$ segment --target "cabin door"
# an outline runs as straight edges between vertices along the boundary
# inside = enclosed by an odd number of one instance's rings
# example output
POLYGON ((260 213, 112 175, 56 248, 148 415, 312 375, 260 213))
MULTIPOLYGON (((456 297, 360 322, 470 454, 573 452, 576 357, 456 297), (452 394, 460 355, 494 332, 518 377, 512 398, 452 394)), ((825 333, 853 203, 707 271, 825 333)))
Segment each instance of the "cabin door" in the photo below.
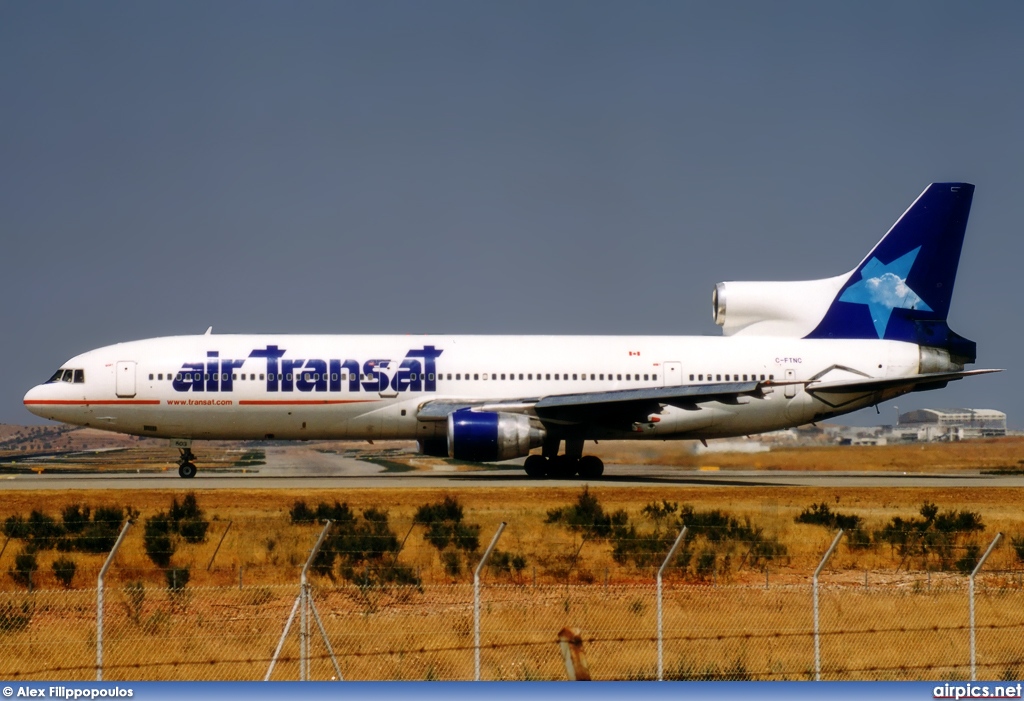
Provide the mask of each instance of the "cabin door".
MULTIPOLYGON (((784 390, 784 394, 786 398, 793 398, 796 396, 798 388, 796 384, 786 384, 784 390)), ((787 369, 785 372, 785 381, 793 381, 795 378, 795 371, 791 369, 787 369)))
POLYGON ((116 365, 116 396, 122 398, 133 398, 136 394, 136 363, 133 361, 119 361, 116 365))
POLYGON ((681 362, 673 361, 662 363, 664 383, 666 387, 680 386, 683 384, 682 379, 682 371, 681 362))

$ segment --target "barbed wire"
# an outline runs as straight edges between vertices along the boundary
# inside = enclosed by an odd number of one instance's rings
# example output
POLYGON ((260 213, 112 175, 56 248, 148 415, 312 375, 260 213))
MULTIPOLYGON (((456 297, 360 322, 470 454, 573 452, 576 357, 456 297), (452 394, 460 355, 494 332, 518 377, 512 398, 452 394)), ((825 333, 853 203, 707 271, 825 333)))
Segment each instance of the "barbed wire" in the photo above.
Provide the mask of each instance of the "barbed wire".
MULTIPOLYGON (((272 656, 246 656, 242 657, 193 661, 175 660, 123 663, 104 663, 104 671, 191 667, 205 667, 262 664, 268 664, 276 659, 272 656)), ((467 653, 476 649, 475 645, 449 645, 430 647, 423 646, 408 648, 348 652, 334 651, 334 657, 341 659, 359 659, 447 653, 467 653)), ((952 669, 967 666, 963 663, 908 664, 902 663, 894 665, 878 665, 832 668, 847 673, 866 673, 952 669)), ((776 633, 760 636, 749 634, 729 636, 663 636, 665 643, 718 641, 723 639, 780 638, 812 638, 811 632, 776 633)), ((49 674, 95 671, 95 664, 59 665, 4 672, 13 679, 49 674)), ((481 651, 498 651, 525 648, 555 647, 559 640, 555 637, 547 640, 523 641, 504 643, 489 642, 480 644, 481 651)), ((587 636, 582 638, 584 645, 615 643, 657 643, 657 636, 613 636, 607 637, 587 636)), ((789 678, 794 674, 767 669, 752 671, 745 668, 744 675, 753 678, 777 677, 789 678)), ((964 626, 935 628, 895 628, 873 632, 910 632, 967 630, 964 626)), ((277 665, 300 662, 299 656, 283 654, 276 658, 277 665)), ((332 658, 328 652, 311 653, 306 658, 312 661, 327 661, 332 658)), ((703 678, 710 675, 723 679, 733 678, 737 675, 705 671, 694 674, 703 678)), ((1008 665, 1004 662, 977 662, 976 666, 983 668, 999 668, 1008 665)), ((985 629, 1010 628, 1021 628, 1021 625, 1007 626, 989 625, 985 629)))

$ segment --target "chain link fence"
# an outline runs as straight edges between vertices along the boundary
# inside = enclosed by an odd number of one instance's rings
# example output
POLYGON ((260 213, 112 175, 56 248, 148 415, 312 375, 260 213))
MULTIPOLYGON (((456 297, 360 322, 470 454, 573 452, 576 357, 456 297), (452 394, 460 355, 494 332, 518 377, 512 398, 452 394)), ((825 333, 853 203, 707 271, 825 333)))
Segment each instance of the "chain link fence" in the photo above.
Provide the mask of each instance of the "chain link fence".
MULTIPOLYGON (((253 680, 264 679, 300 590, 296 585, 172 589, 132 583, 107 587, 104 620, 103 679, 108 680, 253 680)), ((555 637, 564 626, 580 631, 593 679, 657 679, 657 621, 654 583, 639 585, 484 584, 481 591, 480 646, 482 680, 557 680, 567 675, 555 637)), ((309 679, 337 679, 332 652, 344 680, 472 680, 475 654, 472 584, 366 587, 349 585, 309 587, 327 642, 316 624, 309 625, 309 679)), ((952 575, 933 581, 923 575, 872 585, 822 582, 820 593, 821 675, 826 680, 970 678, 967 578, 952 575)), ((664 590, 663 637, 665 679, 811 679, 815 678, 811 586, 807 584, 711 586, 667 580, 664 590)), ((0 677, 21 680, 89 680, 97 678, 96 589, 0 593, 0 677)), ((1015 578, 992 573, 976 580, 977 676, 991 679, 1017 679, 1024 668, 1024 594, 1015 578)), ((285 638, 270 679, 298 679, 300 672, 300 627, 295 624, 285 638)))

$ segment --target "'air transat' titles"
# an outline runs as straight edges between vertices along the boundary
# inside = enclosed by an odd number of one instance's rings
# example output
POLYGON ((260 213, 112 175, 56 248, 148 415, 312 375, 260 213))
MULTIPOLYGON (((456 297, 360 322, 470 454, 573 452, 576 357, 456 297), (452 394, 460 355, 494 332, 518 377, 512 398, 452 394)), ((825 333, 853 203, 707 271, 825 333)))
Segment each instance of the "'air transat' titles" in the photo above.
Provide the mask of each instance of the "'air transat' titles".
MULTIPOLYGON (((248 357, 258 363, 262 360, 258 370, 246 370, 246 372, 259 372, 265 379, 267 392, 341 392, 344 384, 347 391, 381 392, 385 391, 436 392, 436 359, 444 352, 430 345, 408 351, 399 365, 392 370, 393 361, 386 359, 371 359, 361 363, 357 360, 284 358, 286 351, 275 345, 269 345, 264 348, 252 350, 248 357)), ((218 351, 208 351, 205 362, 185 362, 172 383, 173 389, 180 392, 229 392, 233 390, 233 374, 245 367, 248 359, 235 359, 221 358, 218 351)))

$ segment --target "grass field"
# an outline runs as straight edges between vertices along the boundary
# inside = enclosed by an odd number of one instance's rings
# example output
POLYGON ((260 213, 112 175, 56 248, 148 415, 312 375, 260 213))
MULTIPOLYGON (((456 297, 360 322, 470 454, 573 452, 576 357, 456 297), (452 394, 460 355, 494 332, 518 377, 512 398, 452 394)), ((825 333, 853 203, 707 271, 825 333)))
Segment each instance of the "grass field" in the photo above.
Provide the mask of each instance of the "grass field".
MULTIPOLYGON (((549 512, 579 504, 583 489, 552 481, 537 487, 476 488, 459 492, 417 488, 301 490, 211 490, 198 493, 198 505, 210 523, 204 542, 191 544, 179 539, 171 564, 191 571, 184 593, 168 591, 165 573, 146 556, 145 523, 187 494, 185 489, 124 492, 7 492, 0 506, 0 520, 38 510, 57 518, 69 504, 131 508, 139 514, 107 578, 110 604, 110 678, 258 678, 262 674, 295 594, 299 571, 320 529, 318 524, 293 524, 289 513, 297 501, 347 504, 358 519, 368 509, 387 512, 389 528, 402 547, 393 562, 418 576, 419 587, 370 589, 349 583, 339 568, 313 578, 322 614, 348 679, 471 679, 472 569, 500 522, 507 523, 498 551, 522 556, 522 568, 485 571, 484 677, 495 679, 558 679, 563 672, 552 639, 562 624, 583 629, 595 679, 650 678, 654 675, 653 576, 676 526, 675 517, 658 511, 668 504, 689 505, 697 516, 717 512, 784 549, 768 560, 751 560, 753 540, 714 538, 710 530, 693 542, 691 559, 667 570, 666 665, 670 678, 809 678, 811 659, 809 581, 836 529, 795 520, 813 504, 827 504, 831 512, 859 517, 870 542, 861 548, 845 540, 824 572, 823 622, 826 679, 964 677, 967 656, 965 578, 933 556, 905 555, 873 536, 896 518, 914 520, 925 503, 934 503, 940 513, 977 513, 983 527, 956 541, 956 557, 976 554, 1000 531, 1006 536, 989 561, 978 610, 982 618, 981 663, 991 676, 1012 676, 1024 667, 1024 620, 1020 611, 1022 563, 1012 542, 1024 533, 1019 489, 950 487, 937 489, 589 486, 605 515, 623 511, 633 534, 616 541, 550 522, 549 512), (415 522, 418 509, 449 497, 459 501, 465 524, 480 527, 478 548, 458 557, 458 572, 428 540, 429 526, 415 522), (657 531, 663 534, 646 562, 616 560, 615 543, 641 539, 657 531)), ((31 601, 33 617, 27 628, 0 632, 0 665, 8 674, 44 678, 89 678, 96 650, 92 632, 96 576, 105 555, 38 550, 32 595, 9 574, 26 543, 5 539, 0 563, 0 625, 31 601), (50 567, 62 555, 74 559, 78 568, 68 592, 50 567)), ((731 461, 760 460, 767 469, 810 469, 824 461, 836 469, 979 470, 1020 464, 1020 440, 1000 440, 937 446, 785 449, 766 454, 701 456, 729 469, 731 461)), ((275 678, 295 677, 295 641, 291 641, 275 678)), ((319 648, 316 678, 329 678, 331 667, 319 648)), ((225 447, 225 460, 258 459, 225 447)), ((116 454, 121 466, 140 457, 128 451, 116 454)))

